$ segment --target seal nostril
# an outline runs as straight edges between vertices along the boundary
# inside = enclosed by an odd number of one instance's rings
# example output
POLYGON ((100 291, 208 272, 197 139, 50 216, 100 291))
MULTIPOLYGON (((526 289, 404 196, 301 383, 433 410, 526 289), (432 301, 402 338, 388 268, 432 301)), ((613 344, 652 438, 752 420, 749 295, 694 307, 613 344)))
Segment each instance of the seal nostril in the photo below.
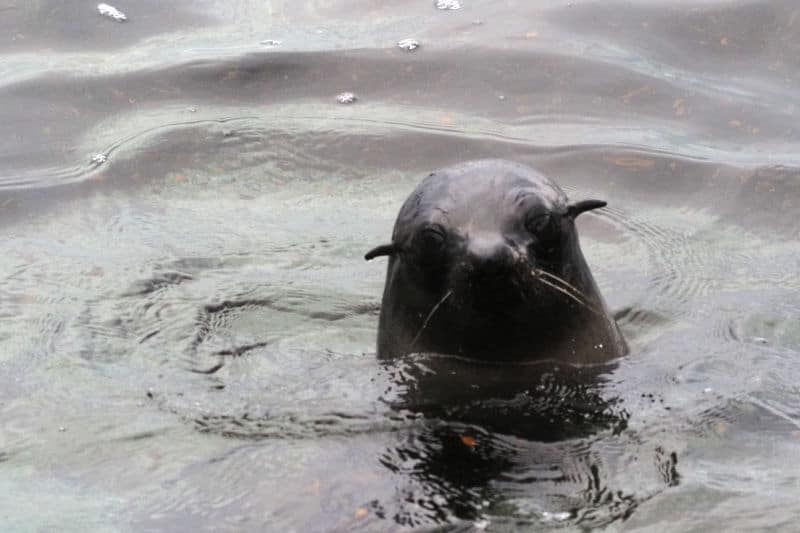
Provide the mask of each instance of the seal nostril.
POLYGON ((501 241, 488 246, 470 246, 469 251, 469 262, 476 277, 483 278, 495 278, 508 273, 512 268, 514 261, 514 255, 512 250, 509 245, 501 241))

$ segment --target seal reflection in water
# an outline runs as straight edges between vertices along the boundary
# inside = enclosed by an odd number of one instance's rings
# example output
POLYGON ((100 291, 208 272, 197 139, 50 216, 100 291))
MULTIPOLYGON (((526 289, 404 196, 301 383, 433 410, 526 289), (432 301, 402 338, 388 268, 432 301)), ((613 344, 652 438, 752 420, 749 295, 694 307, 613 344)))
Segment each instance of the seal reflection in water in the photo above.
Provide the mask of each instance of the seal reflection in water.
POLYGON ((581 251, 575 225, 578 214, 607 205, 603 201, 587 200, 572 203, 554 182, 527 166, 500 160, 485 160, 465 163, 438 170, 424 179, 404 203, 395 222, 391 243, 379 246, 365 255, 367 260, 380 256, 390 256, 381 308, 377 348, 379 357, 388 358, 415 352, 448 354, 492 362, 549 360, 578 364, 603 362, 627 353, 627 345, 607 309, 581 251))

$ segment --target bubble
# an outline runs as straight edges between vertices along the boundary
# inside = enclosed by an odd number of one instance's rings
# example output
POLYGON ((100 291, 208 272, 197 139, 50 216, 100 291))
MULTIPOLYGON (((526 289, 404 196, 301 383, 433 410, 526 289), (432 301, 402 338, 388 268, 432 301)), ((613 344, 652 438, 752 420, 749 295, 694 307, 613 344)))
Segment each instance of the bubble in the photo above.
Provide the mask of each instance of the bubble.
POLYGON ((419 47, 419 42, 414 39, 409 38, 401 40, 397 43, 397 46, 402 49, 408 51, 413 51, 419 47))
POLYGON ((542 520, 546 522, 562 522, 568 520, 572 515, 568 512, 555 512, 553 513, 545 511, 542 514, 542 520))
POLYGON ((356 102, 358 98, 354 93, 350 92, 342 92, 336 96, 336 101, 341 104, 351 104, 356 102))
POLYGON ((127 20, 127 16, 122 12, 116 8, 110 5, 103 3, 97 5, 97 9, 100 14, 104 16, 108 17, 118 22, 123 22, 127 20))
POLYGON ((456 10, 461 9, 462 6, 459 0, 437 0, 435 5, 437 9, 444 10, 456 10))

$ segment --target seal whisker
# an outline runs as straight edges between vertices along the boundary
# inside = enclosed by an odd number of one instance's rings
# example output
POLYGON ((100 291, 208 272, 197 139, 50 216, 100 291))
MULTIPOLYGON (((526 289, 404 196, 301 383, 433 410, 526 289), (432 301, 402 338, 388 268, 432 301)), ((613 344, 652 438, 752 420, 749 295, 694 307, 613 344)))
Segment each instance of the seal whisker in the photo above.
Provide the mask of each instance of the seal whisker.
POLYGON ((419 339, 419 338, 428 325, 429 322, 434 314, 447 298, 451 296, 453 292, 451 288, 432 308, 423 323, 420 329, 410 344, 409 349, 413 348, 413 347, 419 339))
POLYGON ((558 282, 563 285, 566 290, 567 288, 572 290, 572 294, 585 300, 585 296, 581 290, 567 282, 567 281, 560 277, 547 271, 540 269, 534 269, 534 274, 541 276, 546 276, 552 280, 558 282))
POLYGON ((547 280, 537 276, 533 276, 536 280, 546 285, 563 294, 587 309, 599 315, 602 315, 602 313, 587 302, 580 298, 563 288, 547 280))

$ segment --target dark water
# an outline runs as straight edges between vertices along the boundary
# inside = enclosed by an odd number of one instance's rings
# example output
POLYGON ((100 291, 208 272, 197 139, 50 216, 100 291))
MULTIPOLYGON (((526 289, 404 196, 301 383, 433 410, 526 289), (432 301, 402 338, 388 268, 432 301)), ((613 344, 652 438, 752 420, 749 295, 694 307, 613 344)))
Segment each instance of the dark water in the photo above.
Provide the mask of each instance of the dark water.
POLYGON ((538 531, 552 528, 673 531, 795 530, 800 515, 800 363, 800 149, 800 7, 795 1, 463 1, 462 10, 441 11, 429 0, 409 2, 117 1, 129 21, 120 24, 98 14, 93 1, 0 0, 0 240, 0 519, 3 531, 363 531, 435 528, 538 531), (572 197, 604 197, 610 209, 581 219, 583 250, 633 349, 628 357, 605 369, 502 368, 428 357, 381 364, 373 354, 384 263, 364 263, 363 252, 387 239, 399 205, 426 171, 477 157, 502 157, 528 163, 557 179, 572 197), (422 44, 411 53, 395 46, 410 36, 422 44), (359 96, 352 106, 335 103, 343 90, 359 96))

